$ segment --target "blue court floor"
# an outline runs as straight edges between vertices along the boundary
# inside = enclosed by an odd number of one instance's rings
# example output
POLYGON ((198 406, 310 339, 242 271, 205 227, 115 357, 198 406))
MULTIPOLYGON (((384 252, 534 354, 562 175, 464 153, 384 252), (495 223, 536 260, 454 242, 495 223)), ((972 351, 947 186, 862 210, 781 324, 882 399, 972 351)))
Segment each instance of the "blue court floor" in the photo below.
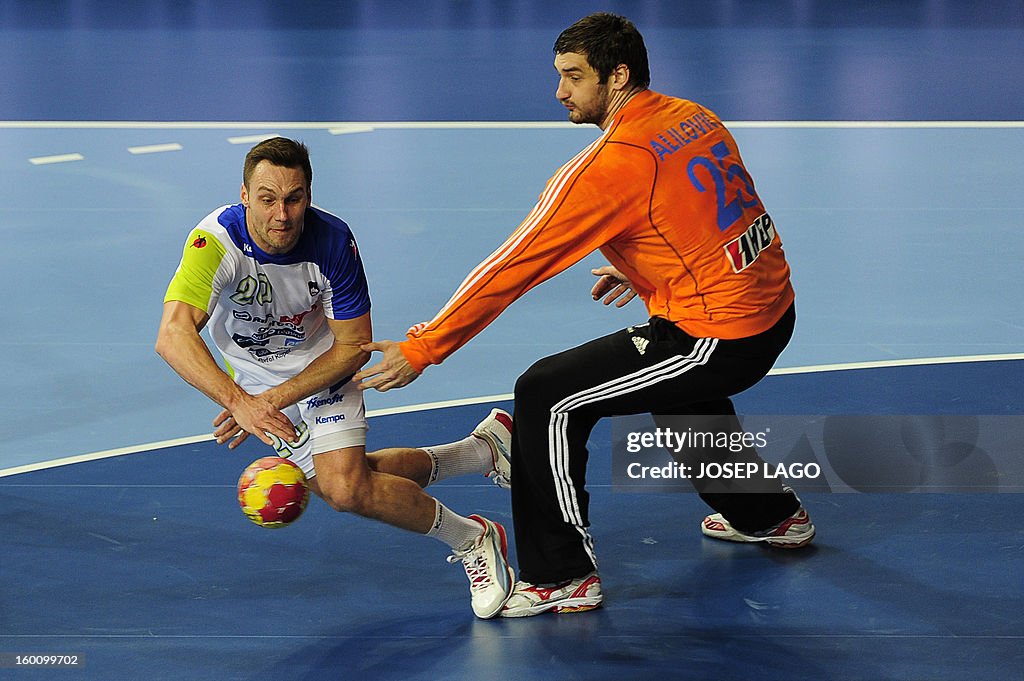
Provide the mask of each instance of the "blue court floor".
MULTIPOLYGON (((264 451, 247 443, 238 453, 213 452, 211 443, 197 443, 12 476, 0 482, 4 539, 1 650, 79 654, 86 667, 61 673, 23 670, 10 678, 293 679, 407 679, 520 678, 583 679, 1009 679, 1023 663, 1019 578, 1024 568, 1024 516, 1017 494, 803 494, 803 499, 820 532, 811 549, 790 552, 722 543, 700 537, 698 524, 706 509, 694 494, 620 493, 610 486, 609 428, 604 422, 592 436, 590 475, 593 529, 607 595, 604 609, 580 615, 482 621, 471 616, 463 571, 444 562, 443 545, 334 512, 315 499, 297 524, 275 532, 253 526, 234 505, 234 482, 244 464, 264 451)), ((842 409, 894 409, 913 401, 921 386, 940 388, 963 380, 990 386, 978 402, 949 404, 948 413, 1019 413, 1024 361, 772 376, 738 401, 747 413, 763 412, 786 396, 796 411, 806 411, 824 390, 841 390, 848 399, 842 409), (882 385, 889 386, 889 398, 876 398, 882 385)), ((466 432, 486 413, 490 403, 371 418, 371 442, 381 446, 451 440, 466 432)), ((449 506, 510 522, 508 495, 482 479, 458 479, 431 488, 449 506)))
MULTIPOLYGON (((654 89, 702 102, 729 124, 785 245, 797 288, 798 331, 770 377, 735 400, 741 413, 765 416, 867 416, 943 425, 946 417, 1016 425, 1024 412, 1024 272, 1019 257, 1024 147, 1024 2, 732 0, 718 2, 566 1, 309 2, 298 8, 271 2, 212 1, 0 0, 0 238, 0 273, 7 340, 0 409, 0 680, 13 679, 614 679, 990 681, 1023 677, 1024 510, 1010 475, 987 465, 1020 458, 1020 439, 950 441, 964 482, 985 471, 979 493, 801 492, 820 534, 811 549, 787 553, 714 542, 698 532, 706 508, 693 493, 624 492, 612 485, 612 424, 602 421, 590 441, 591 514, 607 607, 578 615, 479 622, 470 611, 465 576, 437 542, 332 512, 315 499, 298 524, 275 532, 252 526, 237 508, 233 487, 243 466, 267 451, 252 441, 231 454, 208 441, 214 406, 179 379, 152 351, 162 297, 190 227, 214 208, 237 200, 244 153, 271 133, 299 137, 313 152, 315 202, 350 222, 367 267, 377 337, 399 339, 410 325, 432 317, 461 279, 525 217, 550 174, 597 135, 566 123, 554 96, 551 45, 560 30, 591 10, 611 10, 632 17, 648 41, 654 89), (80 654, 78 669, 16 669, 14 654, 80 654)), ((643 319, 639 306, 612 311, 589 301, 594 256, 525 296, 471 343, 403 391, 368 395, 372 447, 433 444, 462 437, 494 406, 507 406, 516 376, 541 357, 643 319)), ((481 479, 459 479, 431 489, 453 510, 511 521, 507 494, 481 479)), ((871 474, 922 468, 903 444, 847 436, 843 455, 871 474)), ((842 476, 832 440, 804 442, 831 476, 842 476)))

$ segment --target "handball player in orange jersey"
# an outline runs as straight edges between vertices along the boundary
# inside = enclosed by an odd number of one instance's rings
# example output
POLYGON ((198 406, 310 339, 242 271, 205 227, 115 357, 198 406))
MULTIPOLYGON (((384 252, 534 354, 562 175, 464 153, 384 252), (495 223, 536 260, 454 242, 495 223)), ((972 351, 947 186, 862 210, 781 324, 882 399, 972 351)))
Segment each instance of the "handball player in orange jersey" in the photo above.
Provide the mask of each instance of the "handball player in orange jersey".
MULTIPOLYGON (((766 375, 791 338, 795 321, 794 293, 780 237, 746 170, 733 137, 714 113, 698 103, 651 91, 646 46, 634 25, 622 16, 600 13, 585 17, 562 32, 554 44, 557 96, 573 123, 597 125, 602 134, 550 178, 538 202, 516 231, 470 273, 435 318, 411 328, 404 342, 377 341, 362 348, 383 353, 383 359, 355 376, 363 389, 387 390, 408 384, 432 364, 439 364, 484 328, 523 293, 599 249, 610 264, 593 271, 599 277, 591 292, 593 299, 621 307, 637 295, 646 307, 647 319, 625 329, 536 362, 515 383, 512 449, 512 507, 521 580, 500 614, 509 617, 588 610, 600 606, 603 597, 588 517, 589 496, 585 488, 588 436, 599 418, 648 412, 658 418, 692 417, 739 432, 731 396, 751 387, 766 375)), ((715 512, 704 519, 701 531, 712 538, 790 548, 808 545, 816 532, 798 497, 776 479, 752 479, 725 490, 695 479, 693 485, 715 512)), ((724 454, 737 462, 761 462, 755 450, 724 454)))

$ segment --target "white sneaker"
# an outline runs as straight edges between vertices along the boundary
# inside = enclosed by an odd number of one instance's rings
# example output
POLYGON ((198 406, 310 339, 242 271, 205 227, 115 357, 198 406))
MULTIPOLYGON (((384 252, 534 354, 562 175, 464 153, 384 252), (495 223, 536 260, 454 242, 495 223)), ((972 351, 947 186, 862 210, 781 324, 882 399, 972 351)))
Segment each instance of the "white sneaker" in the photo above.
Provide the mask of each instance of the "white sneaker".
POLYGON ((495 408, 490 412, 489 416, 479 423, 473 431, 472 435, 481 439, 488 444, 492 454, 493 469, 485 475, 492 480, 496 485, 504 489, 511 489, 511 460, 512 416, 503 410, 495 408))
POLYGON ((556 584, 546 585, 537 585, 518 581, 513 592, 501 612, 501 617, 526 617, 549 611, 562 614, 588 611, 599 607, 603 600, 600 578, 596 572, 592 572, 587 575, 556 584))
POLYGON ((470 582, 471 601, 473 610, 477 617, 487 619, 497 616, 512 593, 514 582, 514 573, 507 561, 507 538, 504 528, 499 524, 474 514, 468 517, 484 525, 484 532, 469 549, 457 550, 448 558, 449 562, 462 562, 470 582))
POLYGON ((776 548, 797 548, 805 546, 813 540, 816 530, 805 509, 801 506, 794 514, 779 524, 766 530, 752 533, 745 533, 735 529, 720 513, 711 514, 704 519, 701 528, 703 535, 717 539, 736 542, 763 542, 776 548))

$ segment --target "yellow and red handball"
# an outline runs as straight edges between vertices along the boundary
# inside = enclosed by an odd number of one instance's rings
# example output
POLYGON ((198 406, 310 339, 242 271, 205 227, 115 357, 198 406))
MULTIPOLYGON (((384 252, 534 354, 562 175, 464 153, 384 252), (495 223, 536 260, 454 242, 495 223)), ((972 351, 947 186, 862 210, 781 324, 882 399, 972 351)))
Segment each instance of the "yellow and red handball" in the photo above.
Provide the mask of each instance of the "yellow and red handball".
POLYGON ((307 480, 303 472, 298 466, 287 459, 273 456, 257 459, 244 470, 238 482, 238 499, 240 507, 248 518, 261 527, 272 528, 284 527, 299 518, 308 503, 309 495, 307 480))

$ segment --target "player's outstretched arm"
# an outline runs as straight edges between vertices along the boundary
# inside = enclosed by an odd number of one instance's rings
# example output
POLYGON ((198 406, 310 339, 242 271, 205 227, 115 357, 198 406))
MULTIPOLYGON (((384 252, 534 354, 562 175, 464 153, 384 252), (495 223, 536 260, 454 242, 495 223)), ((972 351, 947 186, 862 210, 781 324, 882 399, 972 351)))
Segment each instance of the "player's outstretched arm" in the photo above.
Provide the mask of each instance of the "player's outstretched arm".
MULTIPOLYGON (((252 396, 243 390, 220 368, 199 334, 209 318, 206 312, 184 302, 169 301, 165 303, 156 344, 156 351, 181 377, 228 411, 237 425, 232 437, 243 431, 254 434, 269 446, 273 444, 268 431, 288 442, 294 440, 296 434, 290 421, 274 406, 259 396, 252 396)), ((232 443, 232 447, 240 443, 244 437, 232 443)), ((226 440, 218 436, 218 443, 226 440)))

